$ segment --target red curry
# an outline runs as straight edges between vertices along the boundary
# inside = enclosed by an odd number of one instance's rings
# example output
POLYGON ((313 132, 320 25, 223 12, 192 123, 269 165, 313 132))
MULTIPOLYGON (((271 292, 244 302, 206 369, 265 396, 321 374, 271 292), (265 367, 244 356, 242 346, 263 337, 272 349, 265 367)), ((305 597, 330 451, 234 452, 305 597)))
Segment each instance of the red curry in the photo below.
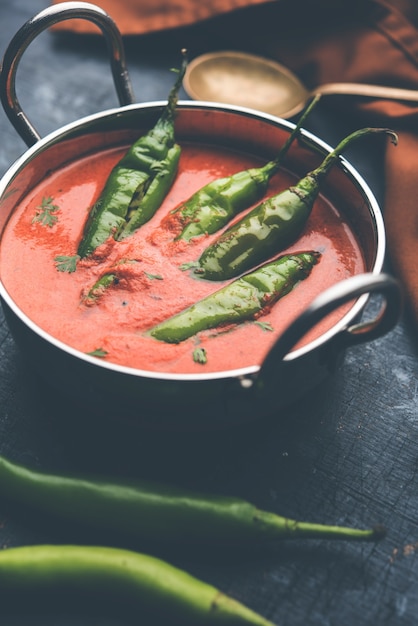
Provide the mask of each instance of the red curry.
MULTIPOLYGON (((135 368, 160 372, 199 373, 222 371, 260 364, 277 337, 298 314, 325 288, 345 278, 364 271, 364 262, 358 242, 348 224, 333 206, 321 195, 316 202, 307 227, 298 241, 284 252, 318 250, 323 255, 308 277, 259 319, 264 325, 249 322, 233 328, 206 331, 179 344, 165 344, 144 334, 151 327, 219 288, 223 284, 199 279, 179 268, 184 264, 196 260, 215 235, 197 238, 189 242, 172 240, 172 236, 161 225, 164 216, 198 189, 213 179, 263 164, 252 156, 215 147, 186 144, 183 148, 178 176, 166 200, 155 216, 132 236, 118 243, 110 237, 90 258, 80 261, 74 273, 57 272, 55 258, 60 255, 74 255, 90 208, 98 197, 111 170, 126 149, 111 150, 83 158, 51 174, 29 194, 12 216, 3 236, 0 252, 1 279, 10 295, 26 315, 52 336, 84 353, 93 353, 111 362, 135 368), (122 278, 96 301, 86 297, 98 277, 122 261, 118 271, 122 278), (33 219, 48 201, 54 218, 51 227, 33 219), (205 348, 207 356, 206 364, 194 363, 193 352, 197 346, 205 348)), ((294 176, 282 170, 271 180, 268 195, 274 194, 294 183, 294 176)), ((340 309, 315 329, 315 337, 334 324, 346 310, 340 309)))

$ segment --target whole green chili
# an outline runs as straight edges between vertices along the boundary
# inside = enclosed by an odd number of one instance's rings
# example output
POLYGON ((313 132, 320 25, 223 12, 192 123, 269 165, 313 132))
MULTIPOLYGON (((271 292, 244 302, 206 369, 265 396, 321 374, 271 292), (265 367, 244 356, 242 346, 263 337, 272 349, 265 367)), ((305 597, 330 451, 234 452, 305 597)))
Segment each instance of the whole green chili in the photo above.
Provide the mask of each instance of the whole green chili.
POLYGON ((178 343, 194 335, 200 331, 218 327, 222 325, 235 324, 255 318, 292 290, 295 285, 309 275, 313 266, 319 261, 320 254, 316 252, 305 252, 300 254, 285 255, 230 283, 179 313, 165 320, 150 330, 150 335, 159 340, 171 343, 178 343))
POLYGON ((124 239, 152 217, 161 204, 172 184, 177 172, 181 149, 175 141, 174 122, 178 94, 187 64, 185 54, 183 62, 162 114, 152 129, 138 139, 113 169, 97 201, 90 211, 77 252, 78 256, 83 258, 89 255, 112 234, 117 239, 124 239))
POLYGON ((299 133, 300 129, 321 96, 315 96, 304 112, 275 159, 259 168, 252 168, 212 181, 193 194, 189 199, 182 203, 167 215, 162 222, 162 226, 174 233, 176 239, 190 240, 191 238, 206 234, 211 234, 219 230, 238 213, 251 206, 263 196, 273 175, 277 172, 290 146, 299 133))
POLYGON ((249 546, 261 542, 298 538, 317 538, 371 541, 381 538, 384 533, 381 527, 366 530, 296 521, 259 509, 254 505, 242 499, 215 495, 206 495, 170 486, 138 481, 132 482, 120 482, 103 478, 67 476, 36 471, 0 457, 0 498, 25 509, 36 511, 45 516, 61 519, 78 527, 110 532, 118 541, 122 537, 168 544, 189 543, 249 546))
POLYGON ((166 618, 176 623, 197 625, 204 624, 228 624, 235 626, 274 626, 271 622, 244 605, 210 585, 160 559, 133 551, 107 547, 70 545, 33 545, 0 550, 0 593, 5 599, 7 593, 16 592, 38 593, 64 590, 66 594, 82 591, 83 598, 100 593, 101 603, 108 598, 119 600, 120 612, 137 610, 139 624, 143 612, 152 617, 166 618))
POLYGON ((391 135, 392 141, 396 146, 398 136, 388 128, 365 128, 354 132, 340 142, 336 148, 326 156, 321 165, 300 179, 297 184, 262 202, 225 231, 210 245, 205 249, 199 259, 195 272, 207 280, 224 280, 232 278, 256 266, 284 249, 298 237, 305 226, 319 192, 321 182, 342 153, 352 142, 372 133, 385 133, 391 135))

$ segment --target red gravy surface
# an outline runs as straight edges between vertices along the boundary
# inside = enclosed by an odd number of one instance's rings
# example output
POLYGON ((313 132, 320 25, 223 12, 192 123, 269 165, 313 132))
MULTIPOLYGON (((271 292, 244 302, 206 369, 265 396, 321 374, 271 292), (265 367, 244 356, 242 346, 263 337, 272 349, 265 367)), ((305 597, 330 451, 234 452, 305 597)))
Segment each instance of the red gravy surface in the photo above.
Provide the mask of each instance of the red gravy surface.
MULTIPOLYGON (((79 262, 74 274, 56 271, 55 256, 75 254, 89 209, 98 197, 112 168, 124 153, 125 149, 111 150, 83 158, 53 173, 28 195, 12 216, 5 230, 0 250, 1 279, 8 292, 23 311, 40 327, 63 342, 84 353, 100 350, 107 361, 135 368, 160 372, 199 373, 222 371, 261 364, 272 343, 294 318, 325 288, 347 277, 364 271, 364 262, 356 238, 337 210, 323 197, 319 197, 303 234, 292 246, 279 253, 318 250, 323 256, 309 276, 258 320, 270 324, 273 331, 264 330, 259 324, 248 322, 233 328, 206 331, 179 344, 166 344, 144 334, 148 329, 224 285, 199 279, 190 272, 178 269, 182 264, 196 260, 215 235, 197 238, 189 242, 173 242, 169 233, 160 226, 163 217, 207 182, 247 168, 265 164, 250 155, 208 146, 183 145, 178 176, 166 200, 155 216, 132 236, 118 243, 111 238, 89 258, 79 262), (118 266, 122 274, 119 284, 110 289, 94 304, 86 304, 85 295, 99 277, 123 259, 136 261, 118 266), (44 197, 51 197, 58 208, 56 224, 50 227, 32 221, 44 197), (196 347, 206 348, 207 364, 194 363, 193 352, 196 347)), ((296 178, 282 170, 271 181, 267 195, 274 194, 294 183, 296 178)), ((332 326, 347 311, 345 306, 329 316, 309 336, 310 340, 332 326)))

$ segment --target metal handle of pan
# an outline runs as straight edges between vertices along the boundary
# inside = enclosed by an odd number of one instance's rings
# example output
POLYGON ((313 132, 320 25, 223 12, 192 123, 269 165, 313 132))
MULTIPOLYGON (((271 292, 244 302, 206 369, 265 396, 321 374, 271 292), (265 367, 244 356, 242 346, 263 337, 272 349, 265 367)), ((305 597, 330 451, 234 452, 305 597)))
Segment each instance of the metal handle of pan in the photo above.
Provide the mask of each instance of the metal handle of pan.
POLYGON ((399 318, 402 308, 402 292, 399 282, 391 276, 384 273, 379 274, 365 273, 350 277, 332 286, 316 297, 309 307, 292 323, 277 340, 264 361, 259 372, 259 378, 262 380, 277 371, 277 364, 282 361, 302 338, 322 319, 340 306, 352 300, 375 293, 381 294, 384 298, 384 302, 377 316, 372 320, 358 323, 348 327, 337 335, 338 349, 342 350, 350 346, 375 339, 385 334, 395 326, 399 318))
POLYGON ((134 104, 133 90, 126 66, 125 55, 122 37, 115 23, 109 15, 96 5, 84 2, 62 2, 45 9, 26 22, 17 32, 9 44, 3 57, 0 75, 0 98, 4 109, 9 119, 21 137, 28 146, 35 144, 41 137, 22 110, 16 95, 15 82, 17 69, 20 59, 29 45, 41 32, 59 22, 71 19, 85 19, 94 23, 101 29, 105 37, 108 47, 113 78, 120 104, 125 105, 134 104))

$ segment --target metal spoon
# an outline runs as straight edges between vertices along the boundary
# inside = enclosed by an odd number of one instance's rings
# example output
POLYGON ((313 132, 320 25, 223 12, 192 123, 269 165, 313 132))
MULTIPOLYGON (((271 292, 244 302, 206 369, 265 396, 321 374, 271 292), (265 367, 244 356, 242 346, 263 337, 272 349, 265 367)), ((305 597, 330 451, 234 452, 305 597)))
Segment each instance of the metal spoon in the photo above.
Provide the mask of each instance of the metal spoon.
POLYGON ((184 80, 184 88, 190 97, 197 100, 219 102, 252 108, 284 118, 292 117, 302 110, 309 99, 315 94, 334 95, 338 94, 370 97, 414 102, 418 103, 418 90, 413 90, 358 83, 331 83, 318 86, 310 92, 292 72, 279 63, 256 55, 233 51, 220 51, 202 55, 192 60, 189 64, 184 80))

